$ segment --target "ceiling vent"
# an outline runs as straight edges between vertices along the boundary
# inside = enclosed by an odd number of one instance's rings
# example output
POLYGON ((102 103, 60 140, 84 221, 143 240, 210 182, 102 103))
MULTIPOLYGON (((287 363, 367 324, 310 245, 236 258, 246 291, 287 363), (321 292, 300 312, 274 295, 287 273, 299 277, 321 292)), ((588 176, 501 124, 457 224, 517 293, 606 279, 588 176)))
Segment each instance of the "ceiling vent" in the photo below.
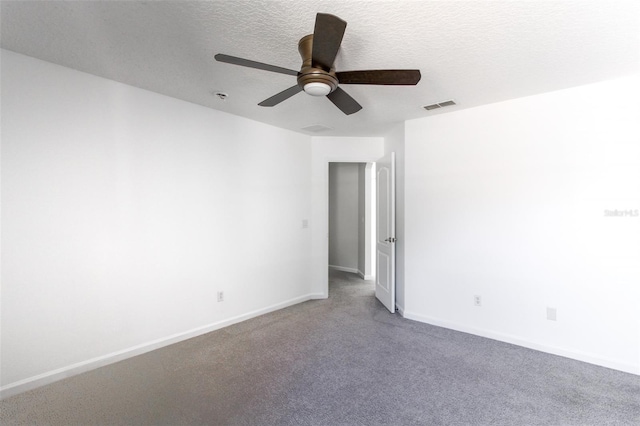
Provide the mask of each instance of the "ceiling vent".
POLYGON ((305 127, 300 130, 313 133, 318 133, 330 130, 332 130, 331 128, 320 125, 310 125, 312 126, 305 127))
POLYGON ((428 111, 445 107, 449 106, 456 105, 455 101, 453 100, 446 100, 448 101, 444 101, 437 103, 425 106, 423 107, 428 111))

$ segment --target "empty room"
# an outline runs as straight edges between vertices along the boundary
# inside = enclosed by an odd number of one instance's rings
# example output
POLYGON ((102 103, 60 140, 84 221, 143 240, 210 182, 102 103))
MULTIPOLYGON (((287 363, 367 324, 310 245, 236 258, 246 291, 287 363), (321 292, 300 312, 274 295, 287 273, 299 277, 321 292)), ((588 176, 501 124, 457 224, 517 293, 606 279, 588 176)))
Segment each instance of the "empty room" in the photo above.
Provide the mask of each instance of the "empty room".
POLYGON ((0 1, 0 424, 18 425, 640 425, 640 2, 593 0, 510 1, 322 0, 96 1, 0 1))

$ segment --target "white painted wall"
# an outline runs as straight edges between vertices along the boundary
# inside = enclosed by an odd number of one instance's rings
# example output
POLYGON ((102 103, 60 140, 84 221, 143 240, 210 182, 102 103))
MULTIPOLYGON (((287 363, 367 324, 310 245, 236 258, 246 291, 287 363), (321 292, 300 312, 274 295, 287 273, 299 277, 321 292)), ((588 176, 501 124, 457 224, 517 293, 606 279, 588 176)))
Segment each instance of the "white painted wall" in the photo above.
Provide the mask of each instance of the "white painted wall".
POLYGON ((328 190, 329 162, 373 162, 383 156, 384 139, 377 137, 312 137, 312 164, 311 168, 312 174, 312 201, 313 209, 311 223, 312 243, 312 262, 308 276, 312 282, 311 292, 320 294, 324 297, 328 297, 328 275, 327 271, 328 263, 328 190))
POLYGON ((337 269, 355 273, 358 271, 360 246, 359 195, 361 191, 364 195, 364 188, 360 191, 359 163, 330 163, 329 170, 329 266, 337 269))
POLYGON ((308 299, 313 291, 310 280, 311 229, 302 229, 302 220, 311 218, 311 138, 2 50, 2 327, 1 380, 4 395, 140 352, 273 309, 308 299), (216 291, 225 292, 225 302, 216 304, 216 291))
POLYGON ((640 374, 640 217, 604 217, 606 209, 640 210, 640 133, 639 76, 635 76, 406 122, 405 239, 405 316, 626 371, 640 374), (557 308, 557 322, 546 320, 546 307, 557 308), (482 295, 482 307, 473 306, 473 295, 482 295))
POLYGON ((396 226, 396 236, 397 240, 395 244, 396 256, 396 287, 395 291, 396 305, 401 315, 404 315, 405 297, 405 200, 405 122, 398 125, 387 134, 384 139, 384 151, 385 155, 391 152, 396 152, 396 226))

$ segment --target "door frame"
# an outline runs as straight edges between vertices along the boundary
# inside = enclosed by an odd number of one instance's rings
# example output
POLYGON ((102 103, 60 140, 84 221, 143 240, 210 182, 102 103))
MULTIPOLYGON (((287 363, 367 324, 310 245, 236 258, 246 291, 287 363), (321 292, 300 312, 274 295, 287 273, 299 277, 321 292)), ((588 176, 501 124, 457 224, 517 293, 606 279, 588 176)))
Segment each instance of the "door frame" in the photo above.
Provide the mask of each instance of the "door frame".
MULTIPOLYGON (((338 165, 349 166, 355 166, 358 175, 357 184, 358 189, 357 194, 358 199, 357 210, 357 227, 358 231, 356 267, 333 265, 329 262, 329 269, 339 270, 354 273, 364 280, 372 280, 375 276, 375 267, 376 246, 375 241, 376 207, 373 203, 376 199, 375 173, 376 167, 376 162, 362 162, 350 161, 348 162, 329 162, 329 169, 338 165), (360 180, 360 171, 364 171, 364 180, 360 180), (361 200, 363 209, 359 208, 361 200)), ((328 217, 329 251, 329 259, 331 263, 331 236, 337 237, 332 231, 331 222, 331 217, 328 217)), ((331 189, 339 191, 340 185, 333 184, 329 189, 327 195, 332 196, 331 189)), ((328 206, 328 212, 330 212, 331 204, 329 201, 328 206)), ((339 246, 332 245, 334 249, 339 246)), ((354 213, 351 209, 349 214, 354 213)))
POLYGON ((323 227, 320 232, 323 240, 322 251, 319 255, 322 256, 322 264, 324 268, 321 278, 322 293, 318 298, 329 298, 329 281, 327 272, 329 268, 328 246, 329 226, 329 164, 334 162, 351 163, 376 163, 380 157, 379 155, 373 156, 363 156, 355 155, 350 156, 325 157, 323 161, 323 197, 324 207, 322 211, 323 217, 320 223, 323 227))

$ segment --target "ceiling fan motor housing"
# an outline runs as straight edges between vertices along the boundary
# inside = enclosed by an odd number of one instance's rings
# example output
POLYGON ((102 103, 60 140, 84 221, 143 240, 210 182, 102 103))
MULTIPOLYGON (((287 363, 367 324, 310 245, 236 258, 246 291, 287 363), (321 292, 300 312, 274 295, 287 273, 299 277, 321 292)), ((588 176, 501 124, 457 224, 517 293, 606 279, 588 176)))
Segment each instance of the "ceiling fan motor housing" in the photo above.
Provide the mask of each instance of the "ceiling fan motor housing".
POLYGON ((298 49, 303 61, 302 66, 297 78, 298 85, 304 90, 306 85, 312 83, 319 83, 327 85, 330 89, 330 93, 334 91, 338 86, 338 79, 336 76, 334 69, 326 70, 319 66, 315 66, 312 62, 313 33, 302 38, 298 44, 298 49))

